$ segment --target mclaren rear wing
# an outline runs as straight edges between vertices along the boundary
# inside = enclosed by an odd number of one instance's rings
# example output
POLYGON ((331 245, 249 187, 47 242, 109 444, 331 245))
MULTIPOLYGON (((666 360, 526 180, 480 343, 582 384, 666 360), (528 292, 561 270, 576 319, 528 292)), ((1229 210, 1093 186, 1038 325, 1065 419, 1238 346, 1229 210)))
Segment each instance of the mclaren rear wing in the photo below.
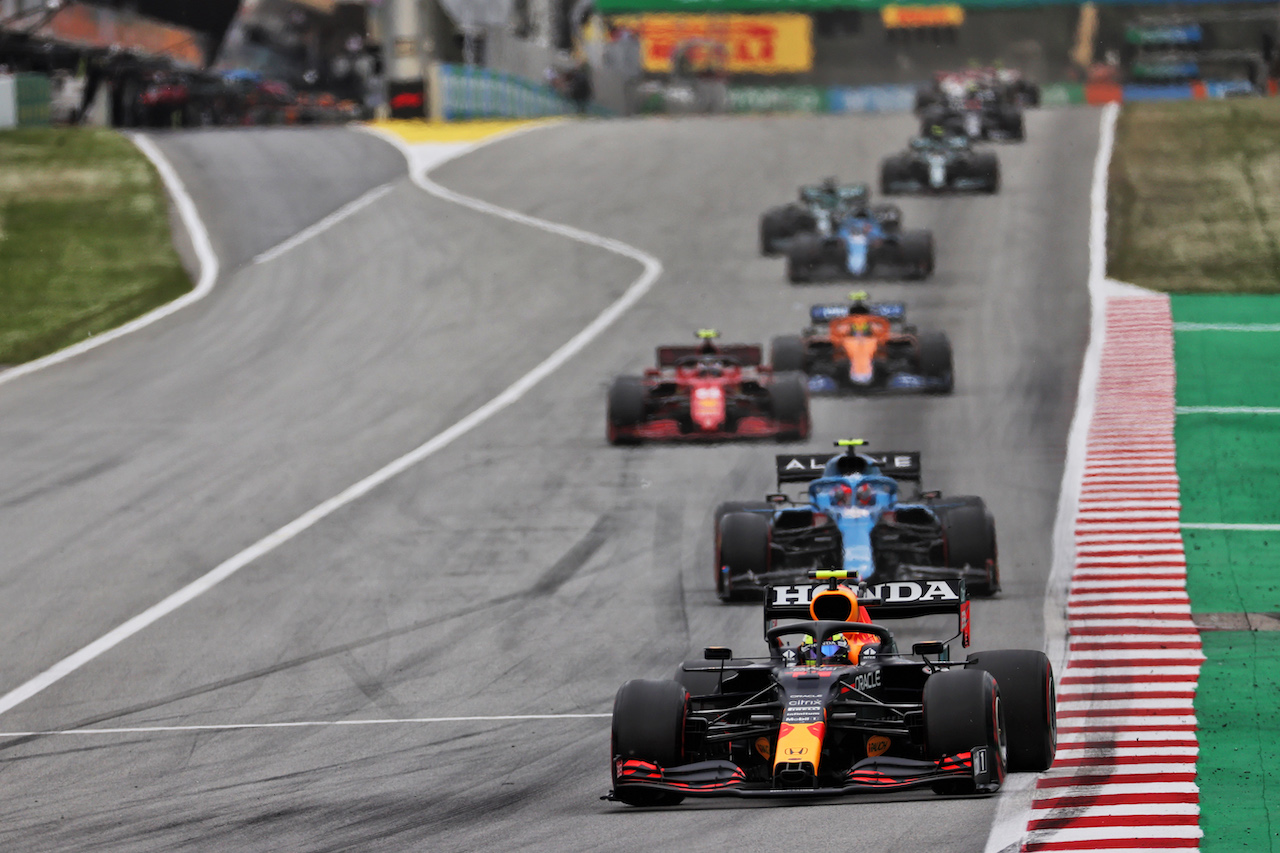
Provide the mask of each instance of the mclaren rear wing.
MULTIPOLYGON (((835 319, 849 315, 849 302, 841 304, 819 304, 810 306, 810 319, 813 324, 825 323, 835 319)), ((872 314, 893 321, 905 320, 906 314, 906 304, 902 302, 871 303, 868 307, 872 314)))

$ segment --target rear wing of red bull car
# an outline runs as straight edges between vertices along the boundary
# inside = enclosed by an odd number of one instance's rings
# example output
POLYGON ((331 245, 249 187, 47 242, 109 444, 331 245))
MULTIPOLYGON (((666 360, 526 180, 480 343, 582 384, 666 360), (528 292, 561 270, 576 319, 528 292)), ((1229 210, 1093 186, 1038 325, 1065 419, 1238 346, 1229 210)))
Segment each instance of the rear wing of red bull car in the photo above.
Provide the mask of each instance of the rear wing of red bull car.
MULTIPOLYGON (((964 648, 970 645, 970 613, 968 592, 963 578, 945 578, 932 580, 887 582, 858 589, 858 603, 866 609, 873 622, 894 619, 907 619, 925 616, 954 614, 957 618, 958 635, 964 648)), ((766 632, 781 619, 811 620, 810 605, 816 592, 831 588, 829 583, 812 583, 766 586, 764 596, 764 624, 766 632)), ((821 572, 819 577, 829 573, 821 572)))

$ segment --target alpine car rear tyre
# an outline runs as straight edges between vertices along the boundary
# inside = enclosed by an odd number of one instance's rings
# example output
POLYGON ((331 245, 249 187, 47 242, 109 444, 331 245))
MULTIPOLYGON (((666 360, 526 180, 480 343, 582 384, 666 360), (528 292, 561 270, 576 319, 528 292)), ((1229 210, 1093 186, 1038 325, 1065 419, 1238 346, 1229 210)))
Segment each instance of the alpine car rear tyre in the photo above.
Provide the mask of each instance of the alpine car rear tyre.
POLYGON ((945 381, 941 388, 937 389, 938 393, 951 393, 954 386, 954 372, 952 347, 946 334, 941 332, 926 332, 918 336, 918 369, 921 374, 945 381))
POLYGON ((615 797, 625 803, 638 806, 664 806, 677 804, 684 799, 683 795, 673 792, 642 789, 617 788, 617 761, 636 760, 650 762, 661 767, 672 767, 685 763, 684 746, 684 733, 689 701, 688 691, 677 681, 634 679, 623 684, 616 694, 612 717, 612 752, 614 760, 611 768, 615 797))
POLYGON ((810 433, 809 402, 806 379, 802 373, 790 372, 786 373, 776 373, 768 388, 773 417, 781 423, 793 426, 777 434, 780 441, 796 441, 806 439, 810 433))
POLYGON ((620 434, 619 428, 633 428, 644 422, 646 412, 647 392, 640 377, 624 376, 615 379, 609 390, 607 408, 608 437, 611 444, 635 443, 636 439, 620 434))
POLYGON ((718 541, 719 545, 717 564, 717 592, 723 601, 739 600, 744 597, 742 592, 734 588, 735 578, 742 578, 748 575, 760 576, 768 572, 770 566, 771 534, 770 520, 762 514, 746 512, 727 513, 720 521, 718 541))
POLYGON ((970 580, 968 586, 971 593, 980 596, 989 596, 999 591, 998 557, 994 518, 981 499, 977 498, 960 506, 948 507, 939 512, 947 554, 946 565, 953 568, 987 569, 986 579, 980 581, 970 580))
MULTIPOLYGON (((923 701, 927 754, 933 760, 969 752, 976 747, 986 747, 989 761, 995 762, 993 778, 1003 780, 1006 755, 1003 713, 1001 707, 1000 692, 994 677, 980 670, 956 669, 932 674, 925 683, 923 701)), ((935 783, 932 787, 938 794, 967 794, 976 792, 974 779, 957 778, 935 783)))
POLYGON ((1052 765, 1056 751, 1056 693, 1052 668, 1046 654, 1035 650, 998 650, 975 653, 968 656, 965 669, 986 671, 991 674, 999 686, 1004 711, 1009 772, 1042 772, 1052 765))
POLYGON ((923 279, 932 274, 935 264, 934 246, 932 233, 927 230, 910 230, 902 233, 900 240, 900 249, 902 262, 907 268, 907 279, 923 279))
POLYGON ((738 512, 745 512, 766 510, 771 512, 774 508, 772 504, 762 501, 730 501, 721 503, 714 511, 713 520, 713 531, 714 555, 716 563, 714 567, 716 590, 718 595, 724 600, 726 594, 724 588, 724 577, 721 571, 721 521, 728 514, 738 512))
POLYGON ((798 336, 780 336, 774 338, 771 344, 771 367, 775 372, 792 371, 804 372, 806 368, 806 348, 802 339, 798 336))

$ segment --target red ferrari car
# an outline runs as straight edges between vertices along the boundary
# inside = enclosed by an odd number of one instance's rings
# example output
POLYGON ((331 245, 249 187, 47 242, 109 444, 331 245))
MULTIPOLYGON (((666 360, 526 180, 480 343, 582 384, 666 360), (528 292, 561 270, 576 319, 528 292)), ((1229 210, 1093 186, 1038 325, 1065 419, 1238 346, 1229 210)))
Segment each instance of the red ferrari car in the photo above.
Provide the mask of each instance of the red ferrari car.
POLYGON ((631 444, 649 440, 718 440, 758 438, 798 441, 807 438, 810 432, 809 401, 805 376, 797 372, 778 373, 761 364, 762 346, 737 344, 717 345, 714 330, 699 330, 699 345, 667 346, 657 348, 657 367, 647 369, 643 376, 622 376, 615 379, 608 393, 607 434, 612 444, 631 444))

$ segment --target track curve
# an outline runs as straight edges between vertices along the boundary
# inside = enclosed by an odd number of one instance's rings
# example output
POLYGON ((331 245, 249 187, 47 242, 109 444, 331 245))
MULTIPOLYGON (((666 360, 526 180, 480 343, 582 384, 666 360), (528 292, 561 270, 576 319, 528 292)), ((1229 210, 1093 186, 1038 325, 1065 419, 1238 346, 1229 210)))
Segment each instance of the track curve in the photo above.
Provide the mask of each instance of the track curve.
MULTIPOLYGON (((640 369, 657 345, 712 324, 735 340, 762 340, 803 325, 805 306, 848 289, 783 285, 780 263, 755 257, 755 215, 818 175, 864 176, 912 130, 908 117, 574 123, 503 140, 437 170, 439 183, 497 204, 625 241, 662 258, 668 273, 609 333, 506 413, 1 719, 6 732, 84 725, 141 726, 606 712, 622 679, 667 674, 676 661, 712 642, 750 651, 760 643, 755 609, 716 605, 710 579, 709 515, 715 502, 768 488, 772 446, 612 449, 603 442, 603 389, 612 374, 640 369)), ((385 197, 300 249, 230 274, 206 304, 85 359, 9 385, 0 395, 4 556, 0 569, 4 690, 476 408, 577 331, 638 275, 638 264, 429 198, 403 180, 385 197)), ((607 787, 607 720, 591 718, 48 737, 0 742, 1 847, 131 849, 615 849, 643 840, 657 849, 777 848, 817 820, 824 837, 869 849, 981 850, 996 805, 992 799, 926 803, 899 796, 776 810, 730 800, 653 813, 597 801, 607 787)), ((960 373, 955 397, 816 402, 814 448, 849 434, 922 450, 929 486, 985 495, 999 522, 1006 595, 975 607, 977 647, 1039 646, 1052 523, 1087 322, 1087 187, 1098 127, 1092 111, 1043 111, 1030 116, 1028 145, 1001 148, 1005 188, 994 198, 907 201, 907 222, 935 228, 940 272, 926 285, 871 285, 875 297, 905 297, 918 323, 950 332, 960 373)), ((245 261, 266 247, 244 235, 264 233, 280 214, 191 181, 224 160, 235 133, 165 139, 223 249, 245 261)), ((331 141, 295 133, 284 146, 321 173, 384 157, 382 144, 365 136, 345 158, 323 153, 331 141)), ((259 191, 287 196, 308 183, 266 176, 259 191)), ((348 198, 386 179, 377 166, 349 181, 348 198)))

